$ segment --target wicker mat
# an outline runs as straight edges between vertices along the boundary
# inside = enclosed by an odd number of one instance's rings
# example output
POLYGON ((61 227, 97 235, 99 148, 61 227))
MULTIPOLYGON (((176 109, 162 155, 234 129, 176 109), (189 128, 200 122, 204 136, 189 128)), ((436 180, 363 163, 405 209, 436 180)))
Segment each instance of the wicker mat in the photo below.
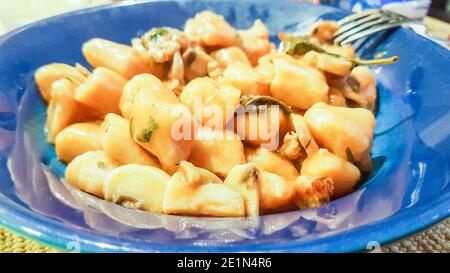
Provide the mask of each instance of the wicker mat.
MULTIPOLYGON (((424 231, 407 238, 382 247, 381 252, 437 252, 450 253, 450 217, 424 231)), ((23 253, 44 253, 59 252, 58 250, 42 245, 0 228, 0 253, 4 252, 23 253)))

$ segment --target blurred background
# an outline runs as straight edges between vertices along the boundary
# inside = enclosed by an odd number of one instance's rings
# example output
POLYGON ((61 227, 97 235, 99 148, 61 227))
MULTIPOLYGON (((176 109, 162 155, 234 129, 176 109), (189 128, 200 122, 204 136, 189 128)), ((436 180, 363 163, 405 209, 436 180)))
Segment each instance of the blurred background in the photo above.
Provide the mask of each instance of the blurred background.
MULTIPOLYGON (((357 12, 366 9, 388 9, 422 22, 426 27, 426 33, 428 37, 450 49, 450 0, 297 0, 300 2, 309 2, 317 4, 324 4, 338 7, 347 10, 357 12)), ((0 35, 22 25, 41 19, 69 11, 100 5, 122 1, 120 0, 0 0, 0 35)))

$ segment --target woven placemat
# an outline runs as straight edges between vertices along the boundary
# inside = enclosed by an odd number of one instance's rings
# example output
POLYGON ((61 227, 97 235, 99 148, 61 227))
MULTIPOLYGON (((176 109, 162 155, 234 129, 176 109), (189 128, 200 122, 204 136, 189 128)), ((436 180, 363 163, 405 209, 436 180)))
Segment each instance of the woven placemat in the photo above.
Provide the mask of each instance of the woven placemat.
MULTIPOLYGON (((419 233, 405 239, 398 241, 386 246, 381 247, 381 252, 404 253, 402 252, 413 253, 438 252, 445 253, 450 253, 450 218, 449 218, 419 233)), ((0 229, 0 253, 4 252, 9 253, 47 253, 60 252, 60 251, 40 244, 22 237, 18 235, 1 228, 0 229)))

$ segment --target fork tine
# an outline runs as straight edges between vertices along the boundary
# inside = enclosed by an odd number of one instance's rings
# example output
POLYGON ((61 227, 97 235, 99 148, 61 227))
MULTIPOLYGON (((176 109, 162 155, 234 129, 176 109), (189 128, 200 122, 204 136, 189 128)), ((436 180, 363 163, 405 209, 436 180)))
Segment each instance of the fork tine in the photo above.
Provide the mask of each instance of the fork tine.
POLYGON ((391 23, 378 26, 371 28, 355 34, 355 35, 350 36, 343 40, 338 44, 342 45, 347 44, 362 38, 370 35, 374 33, 393 28, 397 27, 402 25, 403 22, 393 22, 395 23, 391 23))
POLYGON ((336 38, 345 32, 362 24, 365 23, 372 21, 385 16, 384 14, 380 13, 376 13, 365 17, 359 20, 355 20, 351 22, 340 27, 340 29, 334 33, 334 38, 336 38))
POLYGON ((396 18, 384 17, 384 16, 374 21, 372 21, 365 23, 346 32, 341 34, 339 37, 335 37, 334 42, 336 43, 340 43, 344 40, 351 36, 356 34, 366 29, 379 25, 386 23, 391 23, 396 22, 396 18))
POLYGON ((380 10, 379 10, 373 9, 375 10, 367 10, 357 13, 347 16, 337 22, 338 24, 342 26, 353 21, 363 18, 372 14, 379 13, 380 13, 380 10))

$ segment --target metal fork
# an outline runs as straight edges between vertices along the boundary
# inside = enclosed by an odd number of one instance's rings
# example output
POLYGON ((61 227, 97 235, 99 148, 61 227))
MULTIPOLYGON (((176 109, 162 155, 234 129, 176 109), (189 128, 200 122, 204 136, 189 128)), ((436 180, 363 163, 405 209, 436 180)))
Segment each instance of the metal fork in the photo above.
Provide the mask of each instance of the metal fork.
POLYGON ((382 31, 402 26, 406 26, 414 28, 413 25, 417 27, 419 25, 424 26, 419 22, 411 19, 399 14, 386 10, 367 10, 362 12, 350 15, 345 17, 338 22, 340 28, 334 35, 334 43, 341 45, 348 44, 360 39, 382 31))

